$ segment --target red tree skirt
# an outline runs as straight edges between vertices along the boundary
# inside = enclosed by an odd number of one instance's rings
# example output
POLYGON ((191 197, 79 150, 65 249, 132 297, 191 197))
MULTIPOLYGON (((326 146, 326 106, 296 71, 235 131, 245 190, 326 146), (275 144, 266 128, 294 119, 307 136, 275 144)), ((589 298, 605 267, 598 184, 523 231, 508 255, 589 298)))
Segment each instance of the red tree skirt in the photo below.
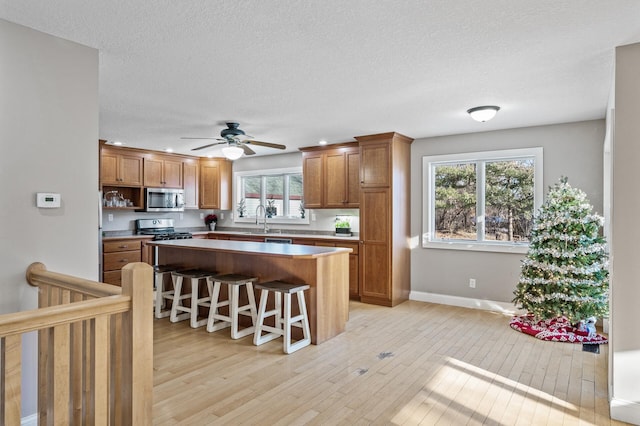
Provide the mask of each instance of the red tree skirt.
POLYGON ((597 333, 591 336, 589 336, 587 331, 581 331, 571 325, 568 319, 564 317, 560 317, 548 320, 536 321, 532 315, 525 315, 523 316, 515 316, 511 319, 510 326, 514 329, 523 333, 531 335, 542 340, 573 343, 594 344, 604 344, 608 343, 607 338, 597 333))

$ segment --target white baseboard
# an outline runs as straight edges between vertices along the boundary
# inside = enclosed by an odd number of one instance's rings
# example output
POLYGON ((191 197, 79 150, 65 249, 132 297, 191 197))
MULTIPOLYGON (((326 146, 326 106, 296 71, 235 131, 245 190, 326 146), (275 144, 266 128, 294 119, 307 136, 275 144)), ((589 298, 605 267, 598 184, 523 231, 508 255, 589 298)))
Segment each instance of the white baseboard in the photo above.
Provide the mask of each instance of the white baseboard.
POLYGON ((37 426, 38 424, 38 417, 37 412, 33 414, 28 416, 21 419, 21 426, 37 426))
POLYGON ((611 418, 619 421, 623 421, 631 424, 640 425, 640 403, 622 400, 613 398, 610 402, 610 414, 611 418))
POLYGON ((409 297, 410 300, 441 304, 462 307, 493 311, 509 315, 520 314, 525 313, 516 308, 514 304, 507 302, 501 302, 489 300, 468 298, 464 297, 423 292, 411 291, 409 297))

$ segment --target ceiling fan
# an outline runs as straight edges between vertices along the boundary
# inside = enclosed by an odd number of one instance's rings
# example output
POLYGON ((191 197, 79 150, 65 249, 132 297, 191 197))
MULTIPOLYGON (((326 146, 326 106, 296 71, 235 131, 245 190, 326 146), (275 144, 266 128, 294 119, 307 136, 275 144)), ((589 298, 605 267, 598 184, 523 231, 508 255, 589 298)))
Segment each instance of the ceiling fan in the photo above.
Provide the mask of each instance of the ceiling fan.
POLYGON ((246 135, 244 131, 239 128, 239 123, 233 122, 225 122, 227 127, 220 132, 220 138, 208 137, 183 137, 180 139, 213 139, 219 141, 192 149, 192 151, 200 150, 222 144, 228 145, 222 149, 224 155, 231 160, 239 159, 243 154, 252 155, 256 153, 247 145, 252 145, 284 150, 287 146, 267 142, 263 142, 255 140, 250 136, 246 135))

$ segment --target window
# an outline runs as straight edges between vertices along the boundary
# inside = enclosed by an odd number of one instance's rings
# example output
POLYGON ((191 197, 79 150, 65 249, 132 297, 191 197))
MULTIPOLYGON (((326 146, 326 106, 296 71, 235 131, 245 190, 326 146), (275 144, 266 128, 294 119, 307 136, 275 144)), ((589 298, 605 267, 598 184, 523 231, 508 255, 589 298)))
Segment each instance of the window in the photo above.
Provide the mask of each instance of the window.
POLYGON ((424 196, 423 223, 423 247, 516 252, 526 252, 533 222, 534 211, 542 204, 542 148, 522 149, 423 157, 424 196))
MULTIPOLYGON (((255 221, 257 208, 261 205, 266 208, 268 217, 276 222, 291 223, 308 223, 308 219, 301 218, 301 206, 303 198, 302 171, 300 167, 295 168, 242 172, 236 172, 236 205, 244 199, 245 211, 243 219, 234 214, 235 222, 250 222, 255 221)), ((262 217, 262 211, 258 215, 262 217)))

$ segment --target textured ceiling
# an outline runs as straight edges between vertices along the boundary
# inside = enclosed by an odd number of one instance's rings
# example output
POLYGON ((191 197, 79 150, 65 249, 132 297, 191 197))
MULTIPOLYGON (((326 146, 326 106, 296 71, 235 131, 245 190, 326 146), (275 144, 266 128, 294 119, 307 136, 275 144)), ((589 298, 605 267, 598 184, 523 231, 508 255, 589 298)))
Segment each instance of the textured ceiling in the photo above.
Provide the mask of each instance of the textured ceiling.
MULTIPOLYGON (((123 141, 129 146, 156 149, 172 148, 184 154, 207 141, 180 141, 181 136, 218 136, 224 121, 239 121, 242 129, 259 140, 285 144, 290 152, 324 139, 332 143, 352 140, 353 136, 396 131, 415 138, 603 118, 612 83, 614 47, 640 41, 640 0, 514 0, 414 1, 337 0, 299 1, 228 0, 157 1, 0 0, 1 18, 100 50, 100 138, 123 141), (472 121, 465 112, 469 107, 492 103, 502 108, 494 120, 483 124, 472 121)), ((217 154, 217 149, 198 151, 198 155, 217 154)), ((259 155, 282 152, 256 148, 259 155)))

